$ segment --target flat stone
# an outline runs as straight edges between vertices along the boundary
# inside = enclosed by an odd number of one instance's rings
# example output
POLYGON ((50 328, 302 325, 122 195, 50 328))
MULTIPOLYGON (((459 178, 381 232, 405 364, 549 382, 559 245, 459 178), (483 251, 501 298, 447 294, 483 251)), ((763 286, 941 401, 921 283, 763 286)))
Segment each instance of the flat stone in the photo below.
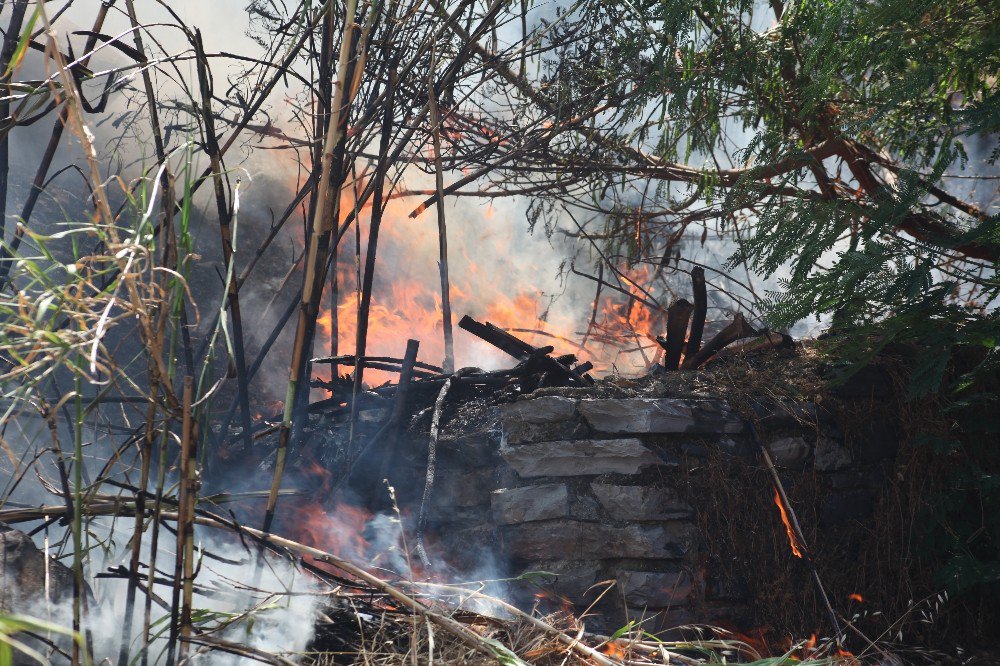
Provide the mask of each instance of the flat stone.
POLYGON ((599 563, 594 561, 572 561, 558 560, 531 563, 527 570, 536 571, 542 571, 556 575, 555 579, 545 587, 575 603, 579 603, 588 597, 588 591, 592 596, 595 592, 590 588, 597 582, 601 567, 599 563))
POLYGON ((692 550, 695 536, 693 525, 681 522, 665 522, 650 524, 634 524, 621 527, 571 520, 557 520, 522 524, 504 528, 504 549, 509 555, 523 560, 564 559, 577 559, 581 558, 606 559, 632 558, 637 559, 671 559, 683 557, 692 550))
POLYGON ((474 578, 502 577, 506 573, 504 565, 506 561, 491 556, 499 551, 499 540, 495 526, 485 523, 477 526, 451 530, 444 530, 433 540, 428 542, 428 549, 432 559, 436 558, 457 570, 464 572, 474 578))
MULTIPOLYGON (((0 522, 0 612, 29 614, 45 601, 46 567, 49 573, 49 601, 55 604, 72 597, 73 577, 71 570, 59 561, 49 558, 47 563, 45 555, 24 532, 9 528, 0 522)), ((85 591, 90 594, 89 586, 85 591)))
POLYGON ((686 604, 694 589, 694 582, 690 574, 680 568, 672 571, 621 571, 618 576, 618 583, 629 606, 640 607, 662 608, 686 604))
POLYGON ((750 399, 749 406, 757 418, 759 429, 766 430, 818 424, 821 420, 829 420, 830 416, 826 411, 814 403, 805 401, 758 399, 750 399))
POLYGON ((574 439, 588 435, 588 429, 576 413, 577 400, 558 396, 543 396, 534 399, 518 401, 500 406, 500 421, 505 440, 509 444, 515 444, 564 439, 574 439))
POLYGON ((593 483, 591 489, 601 506, 613 520, 642 520, 646 521, 671 520, 690 517, 693 513, 693 508, 681 500, 675 490, 661 487, 643 486, 627 486, 593 483))
POLYGON ((550 476, 574 476, 597 475, 609 473, 634 474, 647 467, 665 463, 637 439, 607 439, 603 440, 579 440, 547 442, 536 444, 502 447, 500 451, 502 457, 523 478, 550 476))
POLYGON ((847 467, 852 463, 849 451, 838 441, 828 437, 820 436, 817 440, 814 455, 814 466, 817 471, 822 472, 831 472, 841 470, 847 467))
POLYGON ((518 401, 500 406, 501 420, 505 425, 509 422, 516 421, 535 424, 542 424, 571 419, 575 415, 577 400, 556 396, 544 396, 531 399, 518 401))
POLYGON ((768 442, 765 445, 775 465, 788 468, 801 468, 813 450, 801 435, 776 439, 768 442))
POLYGON ((450 529, 460 529, 489 523, 492 519, 492 514, 489 505, 479 505, 470 507, 448 506, 434 506, 427 516, 429 526, 445 526, 450 529))
POLYGON ((534 486, 501 489, 493 492, 491 496, 492 509, 494 520, 499 524, 505 525, 564 517, 569 516, 569 493, 566 484, 545 484, 534 486))
POLYGON ((514 421, 504 425, 502 429, 504 443, 511 445, 534 443, 559 440, 568 440, 585 438, 590 434, 590 430, 580 417, 576 417, 570 420, 545 423, 533 423, 514 421))
POLYGON ((594 521, 599 521, 599 512, 600 506, 597 500, 589 495, 577 493, 570 493, 570 503, 569 516, 577 520, 594 521))
POLYGON ((710 400, 630 398, 626 399, 586 399, 579 401, 578 410, 589 424, 597 431, 616 434, 703 434, 736 433, 743 430, 743 422, 723 401, 710 400))

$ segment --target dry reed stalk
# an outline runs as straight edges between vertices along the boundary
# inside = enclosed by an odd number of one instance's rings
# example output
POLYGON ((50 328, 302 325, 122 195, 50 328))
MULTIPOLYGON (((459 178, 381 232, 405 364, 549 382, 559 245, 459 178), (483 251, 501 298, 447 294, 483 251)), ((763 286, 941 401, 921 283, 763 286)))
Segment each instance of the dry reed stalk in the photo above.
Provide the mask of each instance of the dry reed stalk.
MULTIPOLYGON (((140 492, 137 496, 137 513, 132 536, 129 577, 118 662, 124 664, 129 663, 129 648, 133 622, 135 598, 137 589, 144 524, 145 494, 149 481, 153 444, 156 437, 155 421, 158 410, 158 393, 161 381, 171 379, 159 377, 158 364, 149 362, 150 387, 144 432, 140 446, 140 492)), ((177 252, 170 221, 174 213, 173 178, 166 156, 156 103, 156 98, 149 70, 144 68, 142 72, 144 91, 146 95, 157 160, 161 167, 161 186, 163 194, 164 247, 162 261, 164 266, 175 267, 177 252)), ((160 357, 164 350, 166 328, 171 307, 163 307, 158 310, 154 338, 149 345, 149 353, 160 357)), ((126 0, 126 6, 137 52, 145 59, 146 53, 133 0, 126 0)), ((161 289, 167 294, 172 277, 164 272, 161 276, 161 289)), ((148 645, 148 632, 144 630, 141 643, 144 656, 148 645)), ((108 7, 106 3, 102 7, 101 22, 108 7)), ((152 596, 147 594, 147 603, 152 596)))
MULTIPOLYGON (((28 5, 28 0, 14 0, 10 19, 0 52, 0 85, 4 90, 0 104, 0 119, 11 126, 3 128, 9 135, 9 131, 16 122, 15 118, 10 118, 10 105, 11 89, 9 84, 14 68, 10 67, 21 33, 21 29, 28 5)), ((9 158, 10 143, 4 136, 0 141, 0 240, 5 239, 7 198, 8 194, 9 158)))
POLYGON ((184 661, 187 645, 177 639, 191 636, 191 585, 193 581, 193 524, 192 520, 196 498, 195 480, 196 446, 192 409, 193 399, 193 376, 185 375, 183 383, 183 404, 180 459, 179 464, 179 490, 177 538, 173 587, 172 592, 170 637, 167 658, 168 666, 174 664, 175 654, 178 661, 184 661))

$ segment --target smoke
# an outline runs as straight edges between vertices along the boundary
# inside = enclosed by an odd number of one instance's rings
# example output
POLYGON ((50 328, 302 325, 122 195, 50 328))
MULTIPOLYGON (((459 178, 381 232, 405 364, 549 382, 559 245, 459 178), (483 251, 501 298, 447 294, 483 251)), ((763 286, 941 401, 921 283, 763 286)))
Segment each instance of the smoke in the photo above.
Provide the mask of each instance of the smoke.
MULTIPOLYGON (((302 651, 312 638, 316 613, 327 590, 313 577, 300 571, 287 560, 270 555, 259 568, 257 551, 243 548, 236 542, 196 528, 199 560, 193 603, 193 614, 199 626, 199 633, 274 653, 287 654, 302 651), (253 571, 259 571, 259 581, 254 588, 248 580, 253 571)), ((85 578, 88 582, 87 607, 82 629, 90 643, 95 663, 107 658, 115 662, 120 649, 126 609, 127 581, 120 577, 100 577, 96 574, 117 571, 128 566, 130 528, 122 521, 100 519, 89 522, 88 537, 97 546, 85 558, 85 578)), ((71 594, 29 595, 7 588, 4 597, 15 599, 14 611, 66 628, 72 627, 72 598, 71 594)), ((172 590, 168 576, 159 572, 153 590, 156 601, 152 606, 150 653, 154 660, 166 650, 170 614, 159 605, 170 602, 172 590)), ((132 628, 128 643, 131 655, 136 655, 142 646, 144 596, 140 593, 134 606, 132 628)), ((55 555, 61 529, 51 529, 34 539, 40 550, 55 555)), ((173 569, 173 553, 162 545, 162 540, 172 536, 166 532, 161 535, 160 555, 157 564, 158 571, 173 569)), ((248 663, 245 659, 214 652, 211 663, 231 664, 248 663)), ((142 544, 143 561, 149 561, 149 537, 147 531, 142 544)), ((53 568, 62 565, 51 563, 48 578, 61 579, 53 568)), ((63 639, 56 642, 65 648, 69 644, 63 639)), ((30 581, 32 585, 41 586, 41 581, 30 581)))

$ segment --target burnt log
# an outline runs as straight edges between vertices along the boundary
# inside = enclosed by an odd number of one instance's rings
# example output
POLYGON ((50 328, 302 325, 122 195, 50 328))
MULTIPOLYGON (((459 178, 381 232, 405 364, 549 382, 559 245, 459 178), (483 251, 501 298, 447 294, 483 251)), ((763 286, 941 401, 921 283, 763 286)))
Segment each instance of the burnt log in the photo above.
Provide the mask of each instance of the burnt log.
POLYGON ((688 324, 693 307, 691 303, 684 299, 679 299, 671 304, 668 309, 667 333, 666 338, 658 337, 657 341, 665 351, 663 366, 668 370, 678 370, 685 340, 688 324))
POLYGON ((536 348, 494 325, 488 322, 479 322, 467 315, 459 321, 459 327, 473 334, 522 362, 524 369, 539 370, 550 375, 549 381, 555 384, 590 385, 594 383, 593 378, 575 370, 566 363, 548 355, 554 350, 551 346, 536 348))
POLYGON ((733 321, 708 342, 699 352, 692 357, 685 360, 682 369, 695 369, 699 367, 725 347, 738 340, 758 335, 758 332, 749 325, 741 313, 737 313, 733 321))

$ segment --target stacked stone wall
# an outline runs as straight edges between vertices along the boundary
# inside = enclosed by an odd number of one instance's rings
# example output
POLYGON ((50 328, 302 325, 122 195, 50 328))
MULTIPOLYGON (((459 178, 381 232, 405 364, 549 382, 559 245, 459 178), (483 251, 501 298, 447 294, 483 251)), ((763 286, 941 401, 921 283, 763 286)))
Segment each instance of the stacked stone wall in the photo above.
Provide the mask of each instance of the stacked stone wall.
MULTIPOLYGON (((596 607, 608 628, 631 619, 656 617, 653 627, 736 618, 750 601, 741 582, 714 572, 704 546, 713 535, 700 532, 696 487, 705 482, 705 467, 720 456, 736 464, 761 465, 746 424, 723 399, 678 397, 595 397, 584 391, 566 391, 566 395, 529 396, 504 406, 483 408, 475 428, 451 428, 438 445, 438 471, 430 520, 443 556, 458 567, 472 569, 488 560, 495 575, 516 575, 526 571, 549 572, 549 593, 587 609, 605 587, 597 584, 613 579, 614 585, 596 607)), ((783 403, 762 410, 763 442, 783 474, 806 476, 830 490, 815 512, 824 523, 866 519, 885 474, 872 472, 873 454, 881 461, 891 456, 891 446, 859 446, 845 437, 825 412, 812 403, 783 403)), ((423 451, 404 462, 410 474, 422 479, 423 451)))

